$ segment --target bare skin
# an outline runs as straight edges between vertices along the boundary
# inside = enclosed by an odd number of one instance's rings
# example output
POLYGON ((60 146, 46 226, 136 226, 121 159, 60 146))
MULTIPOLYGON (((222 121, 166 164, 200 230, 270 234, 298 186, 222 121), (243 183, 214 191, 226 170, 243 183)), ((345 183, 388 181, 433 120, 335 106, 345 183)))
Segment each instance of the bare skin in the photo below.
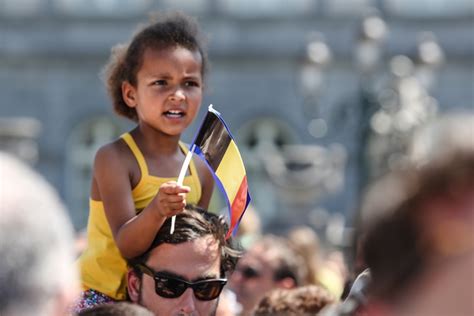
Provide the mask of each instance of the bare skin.
MULTIPOLYGON (((200 280, 220 278, 220 254, 218 244, 210 234, 193 240, 178 244, 162 244, 151 251, 150 256, 146 263, 149 267, 158 272, 165 272, 185 280, 193 282, 200 280)), ((140 278, 130 269, 127 275, 128 288, 128 292, 132 302, 143 306, 150 310, 157 316, 168 315, 177 316, 182 315, 205 316, 215 316, 218 302, 218 298, 210 301, 203 301, 196 298, 191 288, 189 288, 180 296, 176 298, 164 298, 155 293, 155 282, 151 276, 144 274, 140 278)))
MULTIPOLYGON (((180 134, 190 125, 196 116, 201 103, 203 84, 201 76, 201 58, 200 54, 178 46, 159 50, 147 49, 144 53, 142 66, 137 74, 137 82, 136 87, 125 81, 122 86, 123 98, 129 107, 135 108, 138 115, 138 125, 130 133, 143 154, 151 176, 162 177, 177 177, 186 156, 179 147, 180 134)), ((118 248, 124 258, 131 258, 141 254, 149 247, 154 237, 166 219, 183 211, 186 204, 186 194, 190 192, 190 187, 178 185, 174 180, 164 183, 153 200, 137 216, 131 192, 139 182, 142 176, 136 159, 124 141, 120 139, 101 147, 95 157, 91 195, 92 199, 103 202, 105 213, 118 248)), ((212 194, 213 186, 212 176, 203 162, 199 159, 194 159, 202 186, 202 194, 198 205, 207 208, 212 194)))

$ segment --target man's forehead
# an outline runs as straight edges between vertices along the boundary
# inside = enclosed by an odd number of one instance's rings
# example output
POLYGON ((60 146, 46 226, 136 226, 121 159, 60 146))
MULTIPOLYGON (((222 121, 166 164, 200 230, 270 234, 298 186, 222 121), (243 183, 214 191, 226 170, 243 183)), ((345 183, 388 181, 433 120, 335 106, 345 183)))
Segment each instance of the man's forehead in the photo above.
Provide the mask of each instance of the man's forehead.
POLYGON ((215 238, 211 235, 205 235, 198 238, 191 240, 179 243, 163 243, 151 250, 149 257, 150 258, 157 256, 161 253, 182 253, 183 249, 191 250, 198 253, 218 251, 219 245, 215 238))
POLYGON ((252 248, 250 252, 254 254, 253 255, 266 260, 271 260, 279 256, 280 250, 275 248, 276 247, 267 247, 264 245, 257 245, 253 248, 252 248))
POLYGON ((166 271, 190 280, 197 277, 218 276, 220 273, 220 253, 219 244, 212 235, 206 235, 196 239, 177 244, 164 243, 160 245, 152 250, 146 264, 156 271, 166 271))
POLYGON ((251 263, 264 266, 264 265, 273 267, 274 262, 277 257, 277 253, 274 249, 270 249, 258 246, 249 250, 245 256, 240 260, 238 261, 243 264, 247 263, 249 264, 251 263))

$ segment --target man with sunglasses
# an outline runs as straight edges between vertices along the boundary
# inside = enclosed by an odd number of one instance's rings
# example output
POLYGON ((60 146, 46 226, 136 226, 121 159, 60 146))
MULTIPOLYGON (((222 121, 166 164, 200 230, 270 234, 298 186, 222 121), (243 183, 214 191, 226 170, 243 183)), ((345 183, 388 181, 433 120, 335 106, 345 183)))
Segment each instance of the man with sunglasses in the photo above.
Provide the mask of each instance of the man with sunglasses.
POLYGON ((239 252, 232 247, 231 240, 225 240, 227 225, 220 217, 195 207, 186 207, 185 211, 177 215, 174 234, 170 234, 171 219, 167 220, 159 230, 152 244, 144 254, 128 261, 130 268, 127 276, 128 286, 128 293, 132 301, 149 309, 156 315, 187 315, 202 316, 215 315, 220 293, 227 282, 226 273, 234 268, 239 252))
POLYGON ((239 261, 235 270, 232 275, 230 282, 231 289, 236 293, 237 301, 241 304, 242 310, 241 316, 252 315, 254 309, 260 301, 269 291, 277 288, 288 289, 303 285, 307 277, 307 271, 303 259, 285 238, 279 237, 272 235, 266 235, 252 246, 239 261))

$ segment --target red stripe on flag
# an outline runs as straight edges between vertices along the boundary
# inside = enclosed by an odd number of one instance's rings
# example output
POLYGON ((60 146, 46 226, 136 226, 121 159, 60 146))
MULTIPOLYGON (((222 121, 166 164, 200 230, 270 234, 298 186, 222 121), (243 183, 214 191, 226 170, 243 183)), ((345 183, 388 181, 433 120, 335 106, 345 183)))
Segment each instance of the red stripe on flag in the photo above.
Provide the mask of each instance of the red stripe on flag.
POLYGON ((244 212, 246 207, 248 190, 247 178, 248 177, 244 176, 233 202, 231 206, 231 219, 230 228, 225 238, 231 237, 230 236, 238 223, 244 212))

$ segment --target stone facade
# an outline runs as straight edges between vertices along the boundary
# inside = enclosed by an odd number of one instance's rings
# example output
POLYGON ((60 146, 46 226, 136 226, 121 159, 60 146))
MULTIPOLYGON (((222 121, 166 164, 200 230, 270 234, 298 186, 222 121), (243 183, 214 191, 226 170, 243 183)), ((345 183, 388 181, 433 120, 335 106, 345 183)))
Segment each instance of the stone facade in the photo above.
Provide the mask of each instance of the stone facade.
POLYGON ((202 111, 196 122, 184 135, 185 141, 190 141, 208 104, 212 103, 224 116, 234 134, 248 164, 249 179, 255 205, 264 218, 267 229, 282 230, 290 224, 310 223, 316 228, 332 214, 344 214, 349 220, 356 208, 361 187, 361 144, 370 114, 360 96, 366 79, 355 66, 353 59, 361 16, 371 4, 379 9, 386 22, 389 32, 382 45, 382 63, 370 80, 374 83, 387 79, 389 61, 393 56, 402 54, 414 59, 419 31, 432 31, 444 51, 444 63, 435 73, 436 82, 428 93, 437 100, 439 112, 474 109, 473 76, 474 40, 472 35, 474 11, 469 1, 457 1, 459 9, 442 7, 443 1, 437 1, 440 11, 426 11, 407 1, 348 1, 293 1, 219 1, 205 0, 184 2, 168 1, 32 1, 0 0, 0 118, 32 117, 42 123, 38 139, 39 154, 36 166, 59 190, 69 207, 76 228, 85 227, 87 217, 87 199, 93 155, 100 145, 130 128, 130 123, 114 116, 99 75, 113 45, 127 40, 151 10, 169 8, 179 2, 186 12, 197 16, 205 33, 209 35, 211 69, 202 111), (323 88, 313 100, 302 92, 301 72, 307 60, 306 53, 308 36, 313 30, 321 34, 331 51, 331 62, 322 73, 323 88), (303 186, 301 170, 314 173, 303 186), (274 173, 278 160, 271 157, 280 157, 280 165, 287 173, 274 173), (316 181, 311 180, 328 170, 335 171, 316 181), (29 2, 28 9, 21 7, 21 2, 29 2), (289 190, 300 185, 302 190, 289 190))

